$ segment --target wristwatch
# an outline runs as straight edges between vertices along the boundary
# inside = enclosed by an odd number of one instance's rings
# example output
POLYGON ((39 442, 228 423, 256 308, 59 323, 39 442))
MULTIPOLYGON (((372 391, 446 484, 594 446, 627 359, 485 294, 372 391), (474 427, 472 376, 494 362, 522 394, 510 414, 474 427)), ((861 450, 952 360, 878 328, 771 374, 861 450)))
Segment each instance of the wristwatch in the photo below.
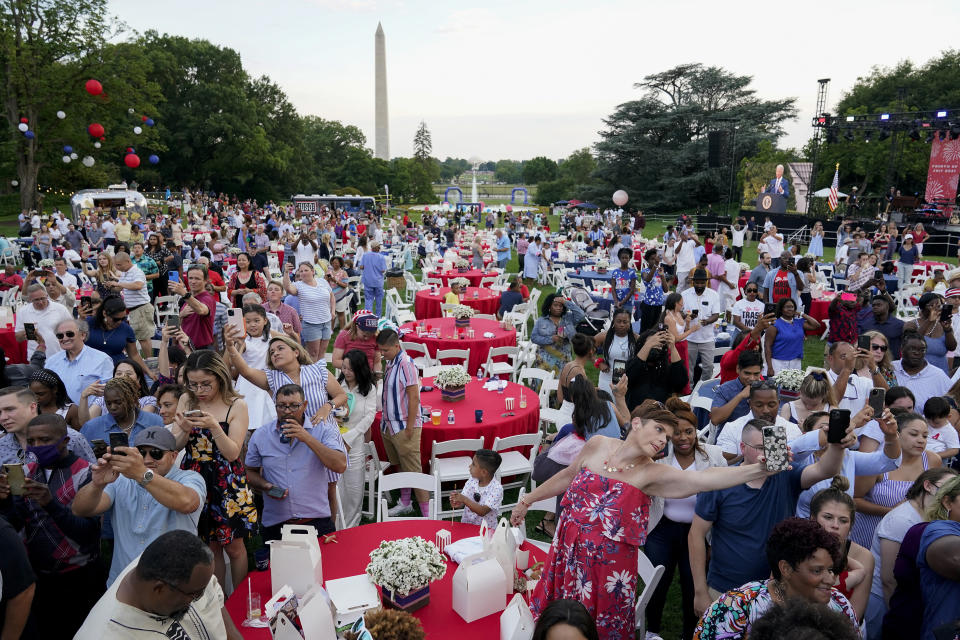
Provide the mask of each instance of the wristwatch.
POLYGON ((193 295, 192 292, 188 291, 182 297, 183 300, 189 300, 192 296, 193 295))
POLYGON ((138 482, 142 487, 146 487, 154 478, 155 474, 153 470, 147 469, 144 473, 142 477, 138 482))

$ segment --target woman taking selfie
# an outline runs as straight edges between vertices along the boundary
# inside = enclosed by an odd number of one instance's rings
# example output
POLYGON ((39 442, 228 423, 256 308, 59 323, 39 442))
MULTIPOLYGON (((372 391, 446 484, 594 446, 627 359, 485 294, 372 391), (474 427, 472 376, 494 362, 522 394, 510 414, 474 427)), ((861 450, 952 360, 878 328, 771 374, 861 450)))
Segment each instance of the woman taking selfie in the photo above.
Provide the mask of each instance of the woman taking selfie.
POLYGON ((598 389, 610 393, 614 365, 618 368, 618 378, 624 372, 626 365, 635 355, 639 347, 636 336, 633 332, 631 311, 623 308, 618 308, 613 313, 610 329, 595 336, 594 341, 597 347, 599 356, 603 359, 599 367, 600 371, 597 385, 598 389))
POLYGON ((228 367, 219 354, 207 349, 190 354, 183 368, 191 394, 181 397, 173 432, 179 448, 186 448, 181 468, 196 471, 204 478, 207 490, 206 501, 201 512, 197 534, 209 545, 214 557, 214 572, 222 587, 225 579, 224 550, 230 559, 232 584, 239 585, 246 576, 248 564, 244 538, 257 530, 257 513, 240 456, 249 425, 247 405, 234 391, 228 367))
POLYGON ((625 374, 628 378, 627 405, 632 410, 648 398, 662 402, 672 395, 679 394, 689 382, 687 363, 681 359, 674 342, 674 334, 666 330, 660 331, 655 327, 637 337, 637 342, 640 346, 635 356, 626 363, 625 374))

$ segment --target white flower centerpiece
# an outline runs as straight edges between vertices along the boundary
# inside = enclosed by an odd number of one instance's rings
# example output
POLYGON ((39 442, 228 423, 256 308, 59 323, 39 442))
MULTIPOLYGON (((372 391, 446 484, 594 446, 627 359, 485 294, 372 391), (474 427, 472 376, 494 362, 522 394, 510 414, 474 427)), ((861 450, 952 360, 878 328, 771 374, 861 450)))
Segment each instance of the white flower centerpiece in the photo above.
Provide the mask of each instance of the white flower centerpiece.
POLYGON ((459 328, 464 328, 469 327, 471 319, 475 313, 475 309, 462 304, 454 306, 450 312, 455 321, 455 326, 459 328))
POLYGON ((46 258, 39 261, 38 266, 42 269, 47 268, 51 268, 55 267, 53 259, 46 258))
POLYGON ((379 547, 370 552, 370 561, 366 568, 366 572, 373 582, 381 587, 384 605, 407 611, 413 611, 422 607, 429 603, 429 582, 443 578, 446 573, 447 567, 445 559, 435 544, 420 537, 411 537, 397 540, 382 541, 379 547))
POLYGON ((228 253, 235 256, 241 253, 240 248, 235 246, 230 246, 228 249, 228 253))
POLYGON ((458 271, 462 273, 466 272, 470 270, 470 265, 469 261, 463 258, 459 258, 454 263, 455 267, 458 271))
POLYGON ((597 262, 597 272, 602 274, 607 272, 609 268, 609 263, 606 259, 602 259, 597 262))
POLYGON ((798 369, 784 369, 777 373, 772 379, 778 386, 781 398, 785 397, 794 399, 799 397, 799 390, 805 375, 803 371, 798 369))
POLYGON ((434 380, 434 385, 440 389, 442 400, 449 402, 457 402, 465 399, 465 388, 471 379, 471 377, 463 367, 459 365, 448 367, 444 367, 437 375, 434 380))
POLYGON ((466 289, 470 284, 470 279, 463 277, 455 277, 449 281, 451 286, 458 285, 466 289))

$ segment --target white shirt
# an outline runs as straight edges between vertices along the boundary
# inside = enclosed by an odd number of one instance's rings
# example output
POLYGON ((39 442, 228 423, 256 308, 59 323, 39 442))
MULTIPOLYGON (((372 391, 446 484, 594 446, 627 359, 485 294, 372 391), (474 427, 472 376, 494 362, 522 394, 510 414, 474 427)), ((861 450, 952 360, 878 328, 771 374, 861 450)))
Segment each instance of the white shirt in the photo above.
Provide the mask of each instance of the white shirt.
POLYGON ((151 302, 144 272, 135 264, 131 263, 131 267, 126 272, 120 271, 118 282, 125 283, 141 282, 145 285, 138 290, 126 288, 121 288, 121 294, 128 310, 151 302))
POLYGON ((772 221, 768 220, 764 222, 763 228, 765 232, 770 230, 770 229, 773 225, 772 221))
POLYGON ((742 323, 749 328, 753 328, 762 316, 765 305, 762 301, 758 299, 751 302, 744 297, 735 303, 732 309, 732 315, 741 319, 742 323))
MULTIPOLYGON (((695 321, 701 322, 706 318, 722 311, 718 293, 707 286, 701 295, 697 295, 694 288, 690 287, 681 293, 685 309, 689 311, 698 310, 699 314, 695 321)), ((687 337, 688 342, 700 343, 715 342, 714 324, 710 324, 701 328, 687 337)))
POLYGON ((110 239, 115 239, 115 226, 112 222, 108 221, 103 221, 101 228, 103 233, 103 237, 110 239))
POLYGON ((776 236, 768 236, 765 241, 765 243, 767 250, 771 257, 778 259, 784 250, 784 244, 782 235, 778 237, 776 236))
POLYGON ((78 288, 78 282, 76 277, 68 272, 63 273, 65 274, 57 274, 57 276, 61 281, 64 287, 73 292, 75 292, 78 288))
POLYGON ((907 387, 914 394, 916 411, 922 414, 923 408, 927 400, 932 397, 945 395, 951 387, 951 381, 942 370, 935 366, 928 364, 919 372, 914 375, 908 374, 903 368, 901 359, 893 362, 893 370, 899 385, 907 387))
POLYGON ((732 247, 744 247, 744 242, 746 230, 745 228, 740 230, 732 229, 732 247))
POLYGON ((297 244, 295 251, 296 261, 297 265, 304 263, 314 264, 316 255, 316 251, 308 241, 297 244))
MULTIPOLYGON (((874 387, 872 380, 870 380, 852 373, 849 377, 843 398, 838 398, 838 408, 850 410, 851 415, 855 415, 865 406, 870 392, 874 387)), ((827 370, 827 376, 832 386, 835 385, 839 376, 831 370, 827 370)), ((922 412, 922 405, 917 405, 920 409, 922 412)))
MULTIPOLYGON (((751 410, 746 415, 725 424, 717 440, 716 444, 721 448, 724 453, 735 455, 739 455, 742 433, 743 429, 747 422, 755 418, 751 410)), ((803 435, 800 429, 796 424, 789 421, 778 414, 775 421, 775 425, 782 426, 786 429, 788 443, 803 435)))
POLYGON ((738 283, 740 275, 740 269, 739 262, 732 258, 725 261, 725 273, 727 281, 731 283, 731 288, 721 282, 719 291, 720 291, 728 295, 734 295, 738 288, 738 283))
POLYGON ((75 250, 72 248, 64 251, 63 256, 68 262, 74 266, 82 261, 82 256, 75 250))
POLYGON ((947 449, 960 448, 960 439, 955 428, 952 425, 948 424, 943 427, 938 428, 931 426, 928 427, 928 439, 927 450, 940 453, 947 449))
MULTIPOLYGON (((59 343, 54 334, 57 325, 64 321, 72 319, 72 314, 63 305, 51 300, 46 308, 41 311, 36 310, 33 304, 27 304, 20 308, 16 314, 15 327, 15 332, 24 331, 24 323, 31 323, 35 325, 37 331, 44 339, 46 346, 46 352, 48 356, 61 351, 59 343)), ((27 358, 31 357, 36 349, 37 341, 29 340, 27 358)))
POLYGON ((677 267, 681 272, 687 272, 695 266, 694 257, 694 251, 696 244, 695 240, 689 239, 679 243, 679 248, 676 252, 677 257, 676 261, 677 267))

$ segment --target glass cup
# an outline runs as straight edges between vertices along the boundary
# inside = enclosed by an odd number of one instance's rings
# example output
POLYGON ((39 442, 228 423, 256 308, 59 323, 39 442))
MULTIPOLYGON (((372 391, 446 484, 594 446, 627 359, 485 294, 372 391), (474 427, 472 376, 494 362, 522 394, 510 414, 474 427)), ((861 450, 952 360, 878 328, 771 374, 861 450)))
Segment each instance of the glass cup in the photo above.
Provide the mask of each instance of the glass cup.
POLYGON ((441 421, 441 411, 431 411, 431 420, 433 425, 436 426, 440 425, 441 421))
POLYGON ((505 400, 505 408, 509 411, 514 409, 514 404, 515 398, 513 397, 506 397, 505 400))
POLYGON ((259 620, 262 614, 261 599, 261 595, 258 593, 251 593, 248 598, 248 605, 247 620, 259 620))

